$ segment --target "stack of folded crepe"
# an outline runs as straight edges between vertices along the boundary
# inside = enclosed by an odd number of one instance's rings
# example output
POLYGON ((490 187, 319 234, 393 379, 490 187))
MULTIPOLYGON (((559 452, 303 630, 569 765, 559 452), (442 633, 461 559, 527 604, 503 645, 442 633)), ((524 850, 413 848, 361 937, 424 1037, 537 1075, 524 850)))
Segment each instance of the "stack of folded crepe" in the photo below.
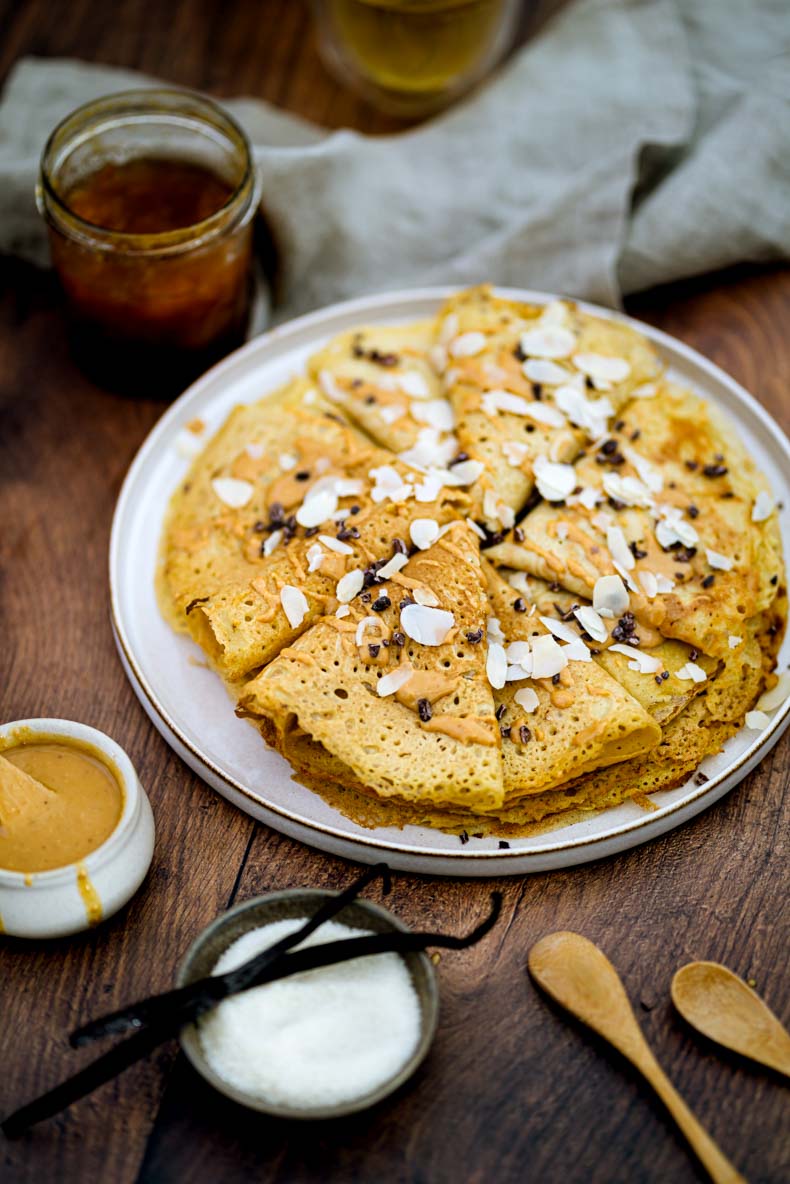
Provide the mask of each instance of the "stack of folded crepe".
POLYGON ((539 307, 501 299, 485 287, 459 293, 433 320, 407 326, 362 328, 332 341, 309 362, 309 374, 254 404, 237 407, 197 459, 173 498, 163 538, 161 596, 167 618, 198 641, 245 715, 290 762, 297 777, 363 825, 429 824, 453 831, 516 833, 544 819, 563 820, 631 798, 649 808, 648 794, 680 784, 741 725, 762 694, 779 695, 773 670, 786 619, 785 578, 775 505, 764 479, 717 410, 666 380, 652 346, 625 322, 596 318, 563 301, 539 307))

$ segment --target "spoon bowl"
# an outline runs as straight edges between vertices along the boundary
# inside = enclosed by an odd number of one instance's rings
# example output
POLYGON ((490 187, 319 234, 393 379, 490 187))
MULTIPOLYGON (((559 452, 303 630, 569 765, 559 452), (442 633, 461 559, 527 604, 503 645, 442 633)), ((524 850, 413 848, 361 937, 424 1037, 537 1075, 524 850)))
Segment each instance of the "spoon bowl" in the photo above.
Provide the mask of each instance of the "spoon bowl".
POLYGON ((698 961, 685 965, 676 972, 671 985, 671 996, 676 1009, 690 1025, 714 1042, 790 1077, 790 1034, 757 993, 732 971, 716 962, 698 961))

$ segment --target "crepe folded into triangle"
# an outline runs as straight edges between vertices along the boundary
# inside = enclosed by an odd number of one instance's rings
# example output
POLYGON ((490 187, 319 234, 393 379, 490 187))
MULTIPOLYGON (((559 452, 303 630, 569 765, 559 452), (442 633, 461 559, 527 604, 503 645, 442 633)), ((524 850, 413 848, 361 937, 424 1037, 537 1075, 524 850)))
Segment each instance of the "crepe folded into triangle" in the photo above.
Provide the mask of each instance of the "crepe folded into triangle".
POLYGON ((445 397, 442 379, 434 364, 435 322, 428 320, 407 325, 365 327, 345 333, 334 339, 308 361, 309 372, 324 395, 347 415, 377 443, 397 453, 419 446, 426 455, 426 463, 447 464, 455 454, 458 445, 453 435, 453 411, 445 397))
MULTIPOLYGON (((599 636, 594 638, 584 629, 584 622, 589 620, 583 613, 580 618, 575 615, 580 608, 590 609, 590 601, 522 572, 502 570, 501 574, 515 590, 536 605, 539 615, 554 620, 556 628, 576 633, 585 641, 595 662, 610 675, 662 726, 681 712, 692 699, 706 689, 721 667, 721 661, 699 653, 683 642, 651 636, 651 648, 641 651, 648 656, 641 669, 637 656, 611 649, 599 636), (690 678, 684 668, 692 661, 705 677, 690 678)), ((615 619, 601 620, 600 624, 609 631, 623 624, 615 619)), ((641 647, 645 632, 630 641, 639 641, 641 647)))
POLYGON ((282 751, 288 751, 288 737, 295 725, 346 766, 362 785, 380 797, 406 801, 425 800, 484 812, 503 803, 500 733, 486 671, 485 625, 487 605, 476 536, 465 523, 456 523, 431 546, 415 554, 400 570, 389 574, 352 601, 346 617, 324 616, 250 682, 238 701, 241 714, 268 721, 263 730, 282 751))
POLYGON ((489 597, 494 619, 489 624, 489 634, 501 634, 508 664, 506 683, 494 691, 498 718, 503 735, 502 746, 506 803, 559 786, 591 770, 625 761, 654 749, 662 737, 658 724, 619 683, 592 661, 583 642, 560 646, 535 612, 489 564, 485 564, 489 597), (519 677, 519 666, 535 671, 541 669, 556 671, 537 677, 519 677))
POLYGON ((484 463, 482 518, 493 534, 512 525, 512 516, 521 510, 532 492, 541 464, 573 460, 588 435, 594 438, 635 389, 661 372, 659 361, 649 343, 626 322, 597 319, 565 301, 537 306, 496 297, 488 285, 462 292, 447 302, 440 316, 437 335, 445 354, 447 395, 454 408, 460 449, 484 463))
POLYGON ((774 506, 764 482, 740 442, 703 401, 691 393, 667 383, 653 399, 632 399, 601 443, 577 461, 567 484, 574 492, 557 501, 540 503, 489 555, 495 562, 522 569, 597 603, 601 589, 595 590, 601 576, 619 576, 628 591, 628 609, 642 627, 679 640, 712 657, 723 657, 737 644, 746 622, 771 604, 784 569, 774 506))
MULTIPOLYGON (((461 660, 463 651, 453 646, 421 651, 421 673, 406 681, 386 710, 393 719, 392 731, 383 729, 366 757, 360 758, 371 709, 339 692, 336 656, 342 648, 337 635, 349 637, 354 679, 359 679, 359 660, 372 664, 370 644, 379 663, 387 651, 385 671, 390 669, 391 649, 378 640, 388 623, 384 612, 380 627, 369 621, 373 643, 366 642, 367 624, 362 632, 357 612, 344 632, 334 623, 322 620, 248 685, 240 700, 240 715, 258 717, 264 737, 281 751, 307 781, 330 781, 361 794, 373 792, 418 809, 466 808, 477 815, 500 810, 528 795, 542 793, 594 769, 645 753, 660 741, 661 731, 649 715, 611 678, 591 661, 567 660, 556 686, 549 678, 533 680, 523 676, 492 691, 496 718, 485 724, 501 748, 503 791, 501 802, 473 805, 470 792, 448 794, 447 788, 429 790, 421 773, 414 784, 390 783, 392 772, 402 758, 391 738, 399 723, 414 728, 416 721, 403 710, 403 703, 413 708, 422 689, 427 696, 441 688, 445 663, 461 660), (320 674, 311 664, 318 654, 320 674), (316 683, 325 677, 327 685, 318 689, 316 683), (434 678, 438 658, 439 680, 434 678)), ((509 645, 549 635, 538 619, 513 608, 514 591, 491 567, 484 563, 488 596, 474 617, 464 619, 463 639, 473 638, 473 656, 485 665, 486 683, 493 673, 488 660, 500 637, 509 645)), ((436 724, 458 731, 452 719, 462 707, 455 699, 430 700, 430 718, 416 725, 423 731, 436 724)), ((407 580, 441 560, 442 540, 402 570, 407 580)), ((421 757, 418 747, 409 744, 407 754, 411 760, 421 757)), ((458 525, 445 537, 455 549, 458 525)), ((429 571, 423 587, 428 588, 434 573, 429 571)), ((446 578, 432 585, 438 589, 447 586, 446 578)), ((463 538, 464 550, 470 547, 470 535, 463 538)), ((416 666, 413 647, 408 661, 416 666)), ((449 586, 457 585, 454 571, 449 586)))
POLYGON ((422 519, 433 530, 468 511, 470 501, 457 476, 448 471, 418 472, 374 445, 356 429, 338 419, 314 393, 314 403, 304 405, 304 384, 296 384, 274 403, 269 399, 235 410, 191 470, 174 497, 165 532, 162 557, 162 582, 170 617, 185 626, 226 680, 241 679, 267 662, 320 615, 333 611, 363 585, 368 567, 406 549, 413 523, 422 519))
MULTIPOLYGON (((581 819, 586 815, 632 799, 649 808, 649 794, 669 790, 685 782, 705 757, 720 751, 725 741, 735 734, 766 683, 764 678, 773 665, 786 616, 786 600, 780 596, 770 610, 746 622, 743 647, 725 657, 719 674, 709 687, 664 727, 661 742, 646 753, 573 779, 559 788, 509 800, 488 815, 471 818, 463 813, 424 806, 422 810, 401 808, 396 816, 400 824, 428 825, 456 832, 474 828, 484 833, 519 835, 537 826, 558 825, 581 819)), ((363 825, 387 825, 386 816, 364 803, 357 785, 346 783, 347 788, 334 788, 334 800, 342 809, 351 810, 363 825)))
MULTIPOLYGON (((687 780, 705 757, 720 752, 724 743, 742 727, 746 713, 752 708, 765 683, 765 677, 773 665, 772 654, 775 619, 773 612, 759 614, 744 624, 744 641, 737 651, 733 650, 723 659, 720 672, 707 689, 664 727, 661 742, 647 757, 639 757, 616 769, 602 769, 568 787, 567 796, 575 806, 586 804, 586 808, 600 808, 634 796, 644 800, 648 794, 671 789, 687 780)), ((702 776, 700 785, 708 779, 702 776)))

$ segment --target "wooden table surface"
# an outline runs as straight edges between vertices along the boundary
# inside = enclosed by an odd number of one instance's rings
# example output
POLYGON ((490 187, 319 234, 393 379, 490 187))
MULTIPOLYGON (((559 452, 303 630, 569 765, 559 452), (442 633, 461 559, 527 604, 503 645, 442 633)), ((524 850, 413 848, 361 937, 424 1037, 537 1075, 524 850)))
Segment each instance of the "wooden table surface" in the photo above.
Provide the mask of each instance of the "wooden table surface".
MULTIPOLYGON (((308 1127, 266 1120, 225 1103, 196 1077, 171 1043, 62 1115, 11 1144, 0 1137, 0 1180, 18 1182, 281 1182, 351 1181, 425 1184, 679 1182, 703 1179, 659 1107, 636 1078, 540 998, 526 977, 526 953, 535 939, 555 929, 576 929, 600 944, 621 971, 643 1028, 673 1080, 750 1182, 790 1179, 786 1094, 778 1079, 713 1052, 685 1029, 668 1002, 673 970, 691 959, 718 959, 752 980, 780 1016, 787 1018, 786 816, 782 804, 790 757, 786 738, 736 790, 691 823, 648 846, 578 869, 492 883, 396 875, 389 905, 409 923, 463 931, 483 916, 492 886, 504 891, 504 917, 495 934, 470 951, 444 954, 439 967, 442 1007, 439 1035, 427 1062, 404 1092, 359 1117, 308 1127)), ((76 718, 109 732, 128 750, 151 797, 158 829, 153 868, 142 890, 121 914, 92 932, 64 941, 28 943, 0 937, 0 1113, 6 1113, 91 1058, 69 1050, 63 1035, 81 1020, 170 983, 190 941, 219 911, 259 893, 289 886, 342 887, 355 875, 355 866, 298 845, 234 810, 186 769, 150 724, 123 675, 110 635, 106 565, 112 511, 126 468, 163 407, 108 395, 79 375, 69 361, 57 298, 45 274, 3 259, 0 298, 0 719, 50 715, 76 718)), ((330 80, 320 67, 302 6, 290 0, 183 0, 169 4, 0 0, 0 78, 22 53, 61 54, 128 66, 222 95, 253 93, 330 126, 345 124, 373 132, 394 127, 330 80)), ((774 270, 732 272, 632 300, 630 310, 688 342, 731 372, 788 428, 790 274, 774 270)))

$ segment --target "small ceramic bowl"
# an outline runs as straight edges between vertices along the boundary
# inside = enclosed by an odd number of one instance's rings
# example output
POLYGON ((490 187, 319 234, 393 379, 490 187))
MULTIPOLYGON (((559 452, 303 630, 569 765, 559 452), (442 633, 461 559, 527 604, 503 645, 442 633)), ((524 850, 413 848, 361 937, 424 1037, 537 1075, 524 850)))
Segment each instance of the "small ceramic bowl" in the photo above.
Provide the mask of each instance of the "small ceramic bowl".
POLYGON ((49 871, 26 874, 0 869, 0 933, 26 938, 52 938, 70 935, 89 928, 110 917, 127 903, 140 886, 151 864, 154 842, 154 822, 150 804, 127 754, 114 740, 92 727, 63 719, 43 718, 17 721, 0 726, 0 751, 12 743, 76 740, 95 748, 117 776, 123 792, 123 809, 117 825, 105 842, 79 862, 49 871))
MULTIPOLYGON (((338 1118, 368 1108, 390 1095, 410 1078, 427 1055, 435 1035, 439 1009, 439 996, 435 968, 424 952, 410 952, 399 956, 404 959, 419 999, 421 1015, 420 1037, 414 1053, 395 1074, 375 1089, 350 1101, 327 1107, 297 1108, 274 1104, 237 1089, 214 1072, 204 1054, 197 1026, 187 1025, 180 1034, 181 1046, 194 1067, 214 1088, 236 1102, 253 1110, 284 1118, 305 1120, 338 1118)), ((320 890, 303 889, 276 892, 242 903, 216 919, 203 931, 190 948, 178 972, 177 985, 183 986, 210 974, 220 957, 229 946, 248 931, 279 920, 294 918, 307 919, 334 893, 320 890)), ((342 924, 376 933, 397 931, 409 933, 409 928, 384 908, 359 898, 343 909, 334 919, 342 924)))

